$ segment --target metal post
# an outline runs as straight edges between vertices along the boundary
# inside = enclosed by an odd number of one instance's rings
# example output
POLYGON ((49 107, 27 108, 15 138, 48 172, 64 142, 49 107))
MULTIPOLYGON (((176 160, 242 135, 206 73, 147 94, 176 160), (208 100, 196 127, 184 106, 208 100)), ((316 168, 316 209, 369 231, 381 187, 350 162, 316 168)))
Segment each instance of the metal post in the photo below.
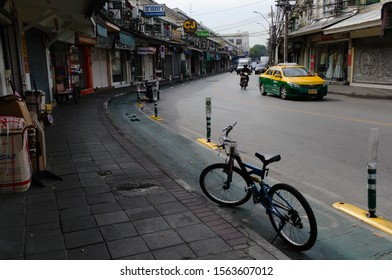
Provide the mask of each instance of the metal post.
POLYGON ((374 128, 370 130, 369 138, 368 155, 367 169, 368 177, 368 184, 367 182, 368 190, 368 206, 369 218, 373 218, 377 217, 375 213, 376 211, 376 188, 377 166, 377 154, 379 142, 379 128, 374 128))
POLYGON ((158 117, 158 108, 157 101, 155 101, 154 104, 154 114, 157 119, 158 117))
POLYGON ((209 98, 208 96, 206 99, 206 122, 207 138, 207 142, 211 142, 211 103, 212 105, 210 96, 209 98))

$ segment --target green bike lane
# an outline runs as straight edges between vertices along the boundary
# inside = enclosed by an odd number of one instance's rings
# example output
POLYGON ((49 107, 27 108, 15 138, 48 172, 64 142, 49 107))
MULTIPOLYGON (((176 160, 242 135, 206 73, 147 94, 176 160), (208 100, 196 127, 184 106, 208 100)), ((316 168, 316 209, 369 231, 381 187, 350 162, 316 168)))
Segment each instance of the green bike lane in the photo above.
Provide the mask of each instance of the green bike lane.
MULTIPOLYGON (((184 181, 197 192, 202 193, 198 182, 201 171, 210 164, 224 161, 223 155, 209 149, 197 142, 197 139, 206 135, 195 135, 191 137, 181 135, 165 125, 165 112, 170 112, 169 108, 160 108, 159 115, 164 120, 156 121, 149 116, 154 115, 154 104, 144 103, 143 109, 137 106, 136 94, 125 94, 112 99, 108 106, 110 117, 127 137, 141 148, 158 163, 165 172, 184 181)), ((273 245, 292 259, 317 260, 392 260, 392 238, 387 234, 369 226, 358 220, 345 214, 314 198, 304 194, 310 203, 315 213, 318 224, 318 240, 313 248, 304 252, 294 252, 277 238, 273 245)), ((276 235, 262 206, 256 205, 251 201, 239 207, 234 208, 214 207, 224 215, 232 218, 238 223, 251 229, 268 241, 272 241, 276 235)), ((274 178, 269 178, 270 183, 274 183, 274 178)), ((256 160, 250 163, 257 164, 256 160)))

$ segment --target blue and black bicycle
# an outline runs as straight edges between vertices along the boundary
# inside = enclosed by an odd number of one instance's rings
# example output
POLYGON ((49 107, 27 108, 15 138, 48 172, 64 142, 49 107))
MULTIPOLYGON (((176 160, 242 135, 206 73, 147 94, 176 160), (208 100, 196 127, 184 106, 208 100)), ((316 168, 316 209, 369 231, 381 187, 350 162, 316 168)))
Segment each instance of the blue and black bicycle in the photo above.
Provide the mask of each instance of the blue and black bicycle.
POLYGON ((317 237, 317 224, 315 216, 309 204, 303 195, 295 188, 287 184, 279 183, 272 186, 268 185, 264 180, 268 174, 268 165, 281 159, 280 155, 263 155, 256 152, 255 156, 260 159, 263 164, 262 168, 257 167, 243 162, 237 148, 237 142, 230 139, 229 134, 236 123, 224 129, 224 134, 219 138, 220 142, 219 148, 225 150, 227 157, 225 163, 215 163, 205 168, 202 172, 199 179, 201 188, 207 197, 216 203, 225 206, 237 206, 245 203, 253 196, 253 203, 260 203, 266 210, 273 227, 277 233, 273 241, 278 236, 294 249, 302 251, 310 249, 315 244, 317 237), (238 166, 234 165, 236 160, 238 166))

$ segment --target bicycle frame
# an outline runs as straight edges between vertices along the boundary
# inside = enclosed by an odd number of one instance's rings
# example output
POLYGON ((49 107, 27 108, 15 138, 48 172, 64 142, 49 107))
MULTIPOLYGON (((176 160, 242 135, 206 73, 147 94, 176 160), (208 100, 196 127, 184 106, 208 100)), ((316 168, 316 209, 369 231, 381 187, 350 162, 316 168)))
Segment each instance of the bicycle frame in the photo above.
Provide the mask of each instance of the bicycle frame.
MULTIPOLYGON (((227 183, 230 184, 231 180, 232 172, 232 168, 234 165, 234 161, 236 161, 244 175, 248 185, 248 189, 252 190, 254 201, 254 203, 261 203, 266 210, 272 213, 277 217, 282 218, 283 216, 279 211, 273 202, 268 194, 268 190, 272 187, 263 181, 268 173, 268 168, 263 168, 261 169, 253 165, 243 162, 241 157, 237 149, 236 142, 231 140, 225 139, 222 148, 228 143, 229 147, 229 152, 226 151, 228 158, 227 165, 228 163, 228 179, 227 183), (260 187, 260 191, 257 187, 256 183, 258 183, 260 187), (253 174, 260 177, 260 179, 256 177, 252 176, 253 174)), ((277 194, 280 198, 289 204, 284 198, 277 194)))

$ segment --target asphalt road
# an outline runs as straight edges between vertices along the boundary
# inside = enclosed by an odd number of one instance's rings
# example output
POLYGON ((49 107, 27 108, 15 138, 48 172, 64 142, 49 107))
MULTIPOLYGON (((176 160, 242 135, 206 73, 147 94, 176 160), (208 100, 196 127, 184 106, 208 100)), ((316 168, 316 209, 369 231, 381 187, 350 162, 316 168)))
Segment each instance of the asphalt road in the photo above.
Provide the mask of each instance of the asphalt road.
MULTIPOLYGON (((390 168, 392 164, 392 152, 388 142, 392 135, 391 101, 359 99, 335 95, 328 96, 322 101, 285 101, 272 96, 262 96, 258 93, 256 76, 251 76, 250 87, 245 91, 240 89, 238 84, 239 76, 228 73, 161 90, 161 99, 158 103, 158 115, 164 119, 160 122, 152 121, 148 116, 154 113, 152 104, 146 104, 143 112, 134 105, 135 95, 126 95, 111 102, 109 108, 116 123, 137 143, 169 172, 176 175, 198 191, 198 177, 202 169, 209 164, 223 160, 215 153, 195 142, 197 138, 206 137, 205 110, 205 97, 212 97, 212 139, 217 139, 224 127, 236 121, 239 123, 232 132, 232 137, 238 141, 244 160, 254 164, 258 163, 253 155, 255 151, 282 154, 282 161, 273 165, 270 174, 271 181, 279 181, 291 184, 299 189, 305 194, 315 211, 319 226, 319 238, 314 248, 304 253, 292 252, 278 241, 275 245, 294 259, 392 259, 392 248, 391 237, 360 222, 333 208, 331 204, 340 200, 367 209, 366 169, 369 128, 379 127, 381 131, 378 162, 378 179, 377 183, 378 201, 377 212, 392 220, 391 189, 388 182, 392 182, 390 168), (133 114, 141 121, 131 121, 133 114)), ((220 209, 233 216, 269 240, 273 239, 274 233, 262 208, 249 203, 242 207, 234 209, 220 209)))

